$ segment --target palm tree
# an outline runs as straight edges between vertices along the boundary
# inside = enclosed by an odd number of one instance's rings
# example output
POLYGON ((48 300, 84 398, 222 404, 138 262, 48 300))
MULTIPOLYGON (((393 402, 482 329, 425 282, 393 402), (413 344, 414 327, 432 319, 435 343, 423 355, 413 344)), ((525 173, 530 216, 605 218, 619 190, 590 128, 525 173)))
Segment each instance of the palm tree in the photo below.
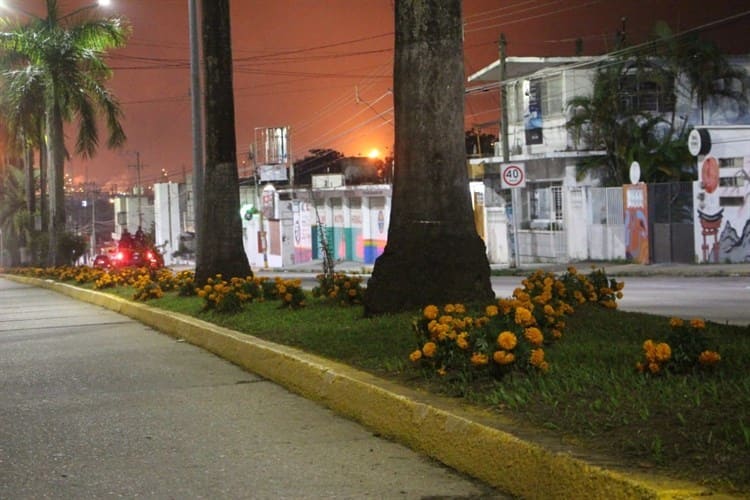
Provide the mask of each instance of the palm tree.
POLYGON ((206 89, 205 94, 205 167, 203 180, 197 178, 195 182, 203 182, 203 211, 197 215, 200 219, 196 271, 196 282, 203 283, 218 273, 227 278, 249 276, 251 272, 242 243, 242 230, 239 209, 239 182, 237 169, 235 124, 233 94, 229 0, 202 0, 202 34, 206 89))
MULTIPOLYGON (((39 79, 27 73, 33 68, 27 66, 19 70, 10 69, 0 72, 0 107, 4 121, 4 132, 7 136, 11 151, 22 154, 24 164, 26 208, 30 214, 36 214, 36 181, 34 173, 34 152, 41 149, 43 133, 44 99, 43 91, 39 79)), ((4 68, 13 67, 16 54, 12 54, 1 63, 4 68)), ((44 179, 40 176, 40 182, 44 179)), ((40 159, 45 157, 41 154, 40 159)))
POLYGON ((461 0, 396 0, 395 5, 395 53, 394 76, 395 130, 395 169, 392 210, 386 248, 375 264, 372 276, 368 283, 365 300, 365 314, 370 315, 408 310, 428 304, 489 301, 495 297, 489 280, 490 270, 483 242, 476 232, 468 184, 464 138, 464 79, 461 0))
MULTIPOLYGON (((75 152, 85 157, 93 157, 99 145, 97 118, 102 115, 109 131, 107 146, 114 149, 125 143, 125 134, 120 124, 121 110, 118 101, 104 85, 112 72, 102 59, 108 50, 123 46, 129 33, 129 27, 119 18, 88 18, 79 10, 67 15, 61 15, 57 0, 46 0, 47 18, 34 18, 31 22, 0 33, 0 50, 7 65, 3 76, 25 78, 28 84, 17 87, 23 92, 41 88, 44 106, 44 125, 48 163, 50 192, 48 264, 53 265, 61 264, 62 260, 57 247, 65 228, 64 181, 64 162, 68 155, 64 140, 64 124, 75 120, 78 124, 75 152)), ((18 97, 17 102, 25 99, 18 97)))
POLYGON ((30 213, 27 211, 24 193, 24 174, 22 170, 9 164, 0 166, 0 226, 11 257, 11 265, 16 265, 20 263, 20 248, 28 245, 31 239, 29 228, 30 213))

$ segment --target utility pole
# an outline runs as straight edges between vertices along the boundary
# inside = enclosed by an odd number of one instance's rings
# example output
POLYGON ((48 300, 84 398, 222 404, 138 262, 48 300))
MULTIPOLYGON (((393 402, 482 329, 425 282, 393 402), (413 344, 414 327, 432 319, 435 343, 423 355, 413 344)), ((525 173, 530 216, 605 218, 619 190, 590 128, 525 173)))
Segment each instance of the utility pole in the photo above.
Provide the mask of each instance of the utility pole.
POLYGON ((509 162, 508 128, 507 95, 507 89, 505 84, 506 76, 506 48, 507 44, 505 35, 503 32, 500 37, 499 48, 500 74, 501 108, 501 128, 502 144, 503 162, 509 162))
POLYGON ((130 168, 135 168, 137 173, 137 181, 136 188, 138 199, 137 197, 138 209, 138 226, 142 228, 143 223, 142 202, 142 194, 141 175, 142 165, 140 161, 140 154, 137 150, 135 153, 136 157, 136 165, 129 165, 130 168))

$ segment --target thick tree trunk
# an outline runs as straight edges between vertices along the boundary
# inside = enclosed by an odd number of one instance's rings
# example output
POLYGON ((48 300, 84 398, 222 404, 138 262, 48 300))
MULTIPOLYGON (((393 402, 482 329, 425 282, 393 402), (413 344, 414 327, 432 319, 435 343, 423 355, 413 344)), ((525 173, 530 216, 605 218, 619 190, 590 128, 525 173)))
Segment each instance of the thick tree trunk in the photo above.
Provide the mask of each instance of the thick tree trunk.
POLYGON ((48 135, 48 142, 47 146, 48 158, 49 206, 49 246, 47 262, 51 266, 57 266, 66 263, 67 257, 60 254, 59 244, 65 229, 66 216, 65 211, 64 186, 64 164, 65 156, 63 122, 58 105, 53 105, 46 113, 46 128, 48 135))
POLYGON ((483 302, 494 298, 489 278, 490 270, 483 243, 475 228, 468 184, 464 138, 464 79, 461 10, 461 0, 397 0, 395 6, 396 31, 394 77, 395 129, 395 171, 392 209, 387 244, 384 253, 377 260, 367 287, 365 302, 367 315, 404 311, 428 304, 483 302))
POLYGON ((202 232, 198 239, 199 248, 196 266, 196 281, 201 284, 216 274, 222 274, 224 278, 249 276, 251 272, 242 242, 242 228, 239 210, 239 183, 237 170, 235 124, 233 94, 229 0, 202 0, 202 34, 206 89, 205 94, 205 167, 203 185, 203 199, 200 228, 202 232))
POLYGON ((26 137, 24 137, 24 161, 25 189, 26 208, 31 217, 31 227, 27 228, 31 232, 33 229, 33 218, 36 211, 36 189, 34 171, 34 149, 27 144, 26 137))
POLYGON ((39 202, 41 226, 41 232, 47 232, 48 228, 48 197, 47 190, 48 184, 47 179, 48 157, 46 153, 46 144, 43 133, 40 142, 40 177, 39 181, 40 187, 40 198, 39 202))

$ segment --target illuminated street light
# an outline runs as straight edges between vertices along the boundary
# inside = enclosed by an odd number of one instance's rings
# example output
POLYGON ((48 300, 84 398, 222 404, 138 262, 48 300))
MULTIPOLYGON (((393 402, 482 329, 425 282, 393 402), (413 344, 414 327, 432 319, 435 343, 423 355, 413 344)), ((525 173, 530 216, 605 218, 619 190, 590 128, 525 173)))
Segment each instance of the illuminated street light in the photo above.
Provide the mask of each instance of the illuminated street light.
MULTIPOLYGON (((108 7, 112 4, 112 0, 98 0, 98 1, 88 5, 76 9, 62 17, 58 20, 63 20, 84 11, 95 8, 102 7, 108 7)), ((33 13, 11 4, 5 0, 0 0, 0 10, 12 11, 13 12, 18 12, 34 19, 41 19, 41 17, 33 13)))

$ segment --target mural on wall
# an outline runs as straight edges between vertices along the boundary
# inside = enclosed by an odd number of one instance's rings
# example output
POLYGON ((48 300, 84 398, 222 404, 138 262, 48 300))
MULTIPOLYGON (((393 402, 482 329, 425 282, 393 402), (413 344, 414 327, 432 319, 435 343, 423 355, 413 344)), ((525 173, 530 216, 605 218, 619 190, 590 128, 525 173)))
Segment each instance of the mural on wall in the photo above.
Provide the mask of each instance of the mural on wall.
POLYGON ((734 161, 723 167, 718 159, 712 156, 706 156, 702 162, 699 171, 699 181, 694 184, 694 191, 696 199, 696 219, 700 222, 696 226, 696 245, 701 245, 696 254, 700 262, 723 263, 733 263, 750 262, 750 157, 744 157, 740 167, 734 161))
POLYGON ((625 218, 624 222, 625 230, 625 250, 627 259, 640 264, 648 264, 650 261, 650 254, 648 228, 648 215, 647 194, 648 192, 646 184, 629 184, 623 185, 623 190, 625 218))

